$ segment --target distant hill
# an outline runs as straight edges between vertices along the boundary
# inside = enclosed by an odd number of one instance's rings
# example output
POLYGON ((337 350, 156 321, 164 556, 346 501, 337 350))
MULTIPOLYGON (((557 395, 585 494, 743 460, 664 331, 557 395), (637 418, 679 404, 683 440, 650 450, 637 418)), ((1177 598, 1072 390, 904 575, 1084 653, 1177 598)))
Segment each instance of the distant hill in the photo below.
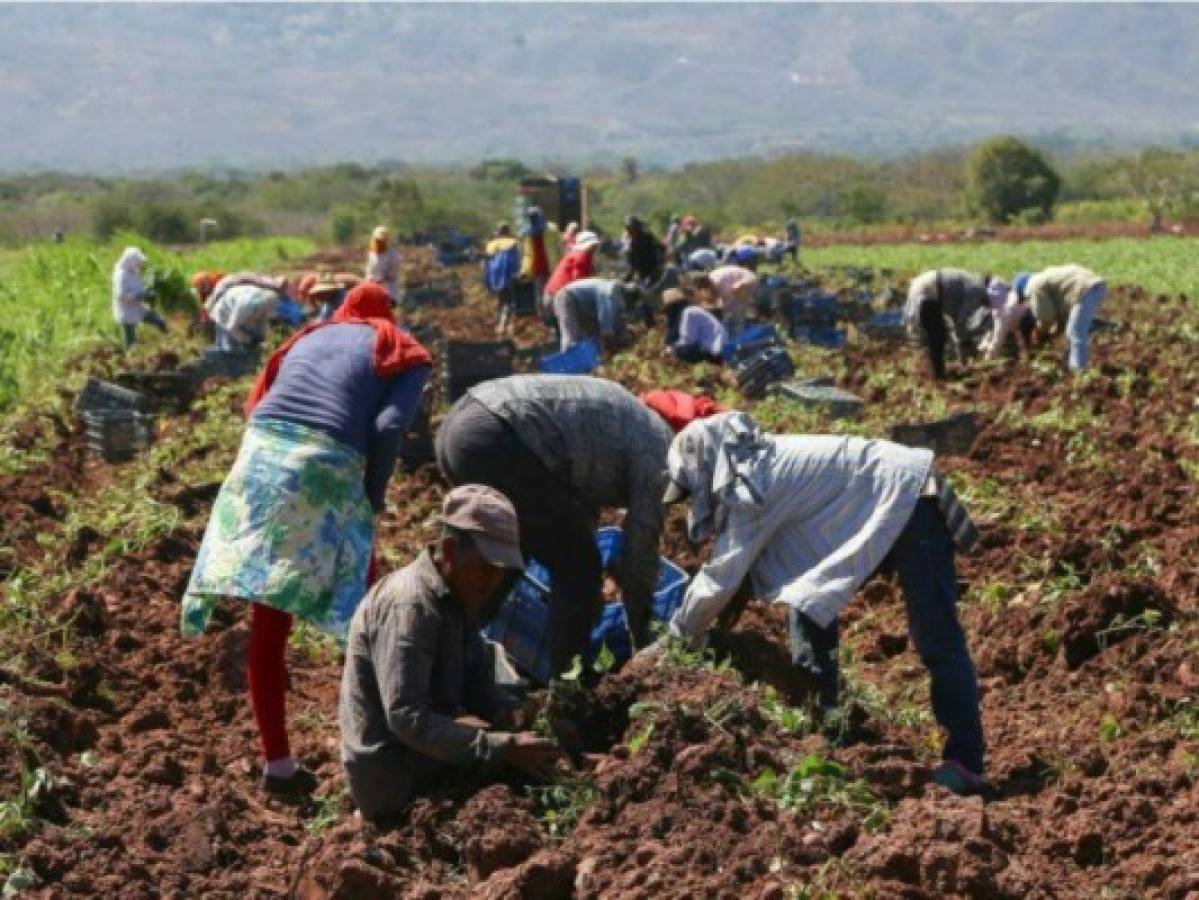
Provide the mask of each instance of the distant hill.
POLYGON ((806 149, 889 155, 1006 132, 1124 143, 1199 135, 1199 6, 1185 4, 935 5, 769 5, 727 3, 718 5, 56 5, 0 5, 0 122, 0 168, 129 171, 215 165, 267 167, 354 160, 470 161, 489 156, 514 156, 530 161, 596 162, 634 156, 646 165, 806 149))

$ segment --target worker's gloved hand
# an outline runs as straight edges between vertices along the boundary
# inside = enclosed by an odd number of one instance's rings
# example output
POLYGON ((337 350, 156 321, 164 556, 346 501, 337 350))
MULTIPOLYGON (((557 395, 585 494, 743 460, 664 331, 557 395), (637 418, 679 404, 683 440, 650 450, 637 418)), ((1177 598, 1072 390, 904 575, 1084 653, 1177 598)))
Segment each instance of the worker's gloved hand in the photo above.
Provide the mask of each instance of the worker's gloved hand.
POLYGON ((504 747, 501 759, 536 781, 547 781, 554 777, 563 758, 561 752, 553 742, 532 732, 522 732, 511 735, 504 747))

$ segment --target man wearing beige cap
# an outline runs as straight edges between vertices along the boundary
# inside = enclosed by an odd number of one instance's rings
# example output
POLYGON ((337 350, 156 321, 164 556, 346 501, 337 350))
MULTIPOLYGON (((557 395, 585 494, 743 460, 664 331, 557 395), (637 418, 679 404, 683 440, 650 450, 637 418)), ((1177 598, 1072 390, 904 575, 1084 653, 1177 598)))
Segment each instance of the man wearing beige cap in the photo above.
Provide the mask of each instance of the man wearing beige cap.
POLYGON ((532 733, 502 730, 519 704, 516 698, 495 683, 495 648, 480 637, 479 628, 491 616, 511 574, 523 570, 517 517, 511 502, 495 489, 469 483, 451 490, 443 503, 441 538, 407 567, 382 579, 361 603, 351 623, 340 696, 341 755, 351 796, 365 819, 384 821, 403 810, 414 788, 447 766, 469 767, 499 762, 508 764, 541 781, 552 774, 558 758, 554 745, 532 733))

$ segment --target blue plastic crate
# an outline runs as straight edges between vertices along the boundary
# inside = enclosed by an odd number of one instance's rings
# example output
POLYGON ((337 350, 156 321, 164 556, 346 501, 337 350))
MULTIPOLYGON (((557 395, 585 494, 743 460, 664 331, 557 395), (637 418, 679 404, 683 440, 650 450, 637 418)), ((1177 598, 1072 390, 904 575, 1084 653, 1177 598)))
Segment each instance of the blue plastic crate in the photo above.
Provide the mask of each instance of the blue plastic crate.
POLYGON ((559 353, 541 357, 538 366, 541 372, 548 374, 569 374, 584 375, 592 372, 599 366, 600 354, 598 346, 593 340, 584 340, 559 353))
MULTIPOLYGON (((538 562, 530 560, 524 573, 496 616, 482 632, 485 637, 502 645, 509 656, 521 670, 542 681, 548 681, 552 671, 549 642, 549 574, 538 562)), ((628 659, 632 652, 624 606, 620 603, 605 604, 599 621, 592 631, 587 662, 594 659, 605 644, 618 661, 628 659)), ((689 580, 686 572, 669 560, 661 557, 657 585, 652 601, 651 610, 653 620, 664 623, 669 621, 681 603, 689 580)), ((623 542, 623 531, 617 527, 604 527, 597 532, 597 544, 604 569, 610 568, 619 556, 623 542)))
POLYGON ((760 323, 749 325, 726 342, 722 354, 726 362, 737 362, 754 352, 772 346, 785 346, 781 336, 773 325, 760 323))
POLYGON ((819 291, 809 291, 794 296, 787 302, 786 317, 793 326, 833 326, 837 320, 838 300, 836 295, 819 291))
POLYGON ((831 349, 842 349, 846 347, 848 338, 846 329, 822 326, 796 326, 792 331, 792 337, 796 340, 814 346, 831 349))

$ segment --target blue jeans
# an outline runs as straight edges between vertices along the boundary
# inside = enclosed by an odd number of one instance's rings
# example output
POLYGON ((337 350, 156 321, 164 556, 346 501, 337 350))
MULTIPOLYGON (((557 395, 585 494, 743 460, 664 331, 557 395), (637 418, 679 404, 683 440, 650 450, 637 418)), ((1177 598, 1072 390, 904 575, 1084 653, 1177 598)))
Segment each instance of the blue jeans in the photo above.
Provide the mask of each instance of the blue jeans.
POLYGON ((1090 289, 1070 311, 1065 331, 1069 346, 1067 362, 1070 371, 1077 371, 1086 368, 1089 358, 1089 341, 1091 328, 1097 311, 1107 292, 1107 284, 1100 281, 1090 289))
MULTIPOLYGON (((909 632, 913 644, 930 675, 932 707, 935 719, 948 734, 942 756, 957 760, 977 775, 984 772, 985 745, 981 722, 977 680, 963 630, 957 616, 957 582, 952 541, 935 498, 922 498, 887 558, 897 572, 904 595, 909 632)), ((836 706, 839 686, 839 670, 837 658, 838 628, 836 621, 827 629, 821 629, 797 611, 791 616, 793 658, 818 678, 822 707, 836 706)))

